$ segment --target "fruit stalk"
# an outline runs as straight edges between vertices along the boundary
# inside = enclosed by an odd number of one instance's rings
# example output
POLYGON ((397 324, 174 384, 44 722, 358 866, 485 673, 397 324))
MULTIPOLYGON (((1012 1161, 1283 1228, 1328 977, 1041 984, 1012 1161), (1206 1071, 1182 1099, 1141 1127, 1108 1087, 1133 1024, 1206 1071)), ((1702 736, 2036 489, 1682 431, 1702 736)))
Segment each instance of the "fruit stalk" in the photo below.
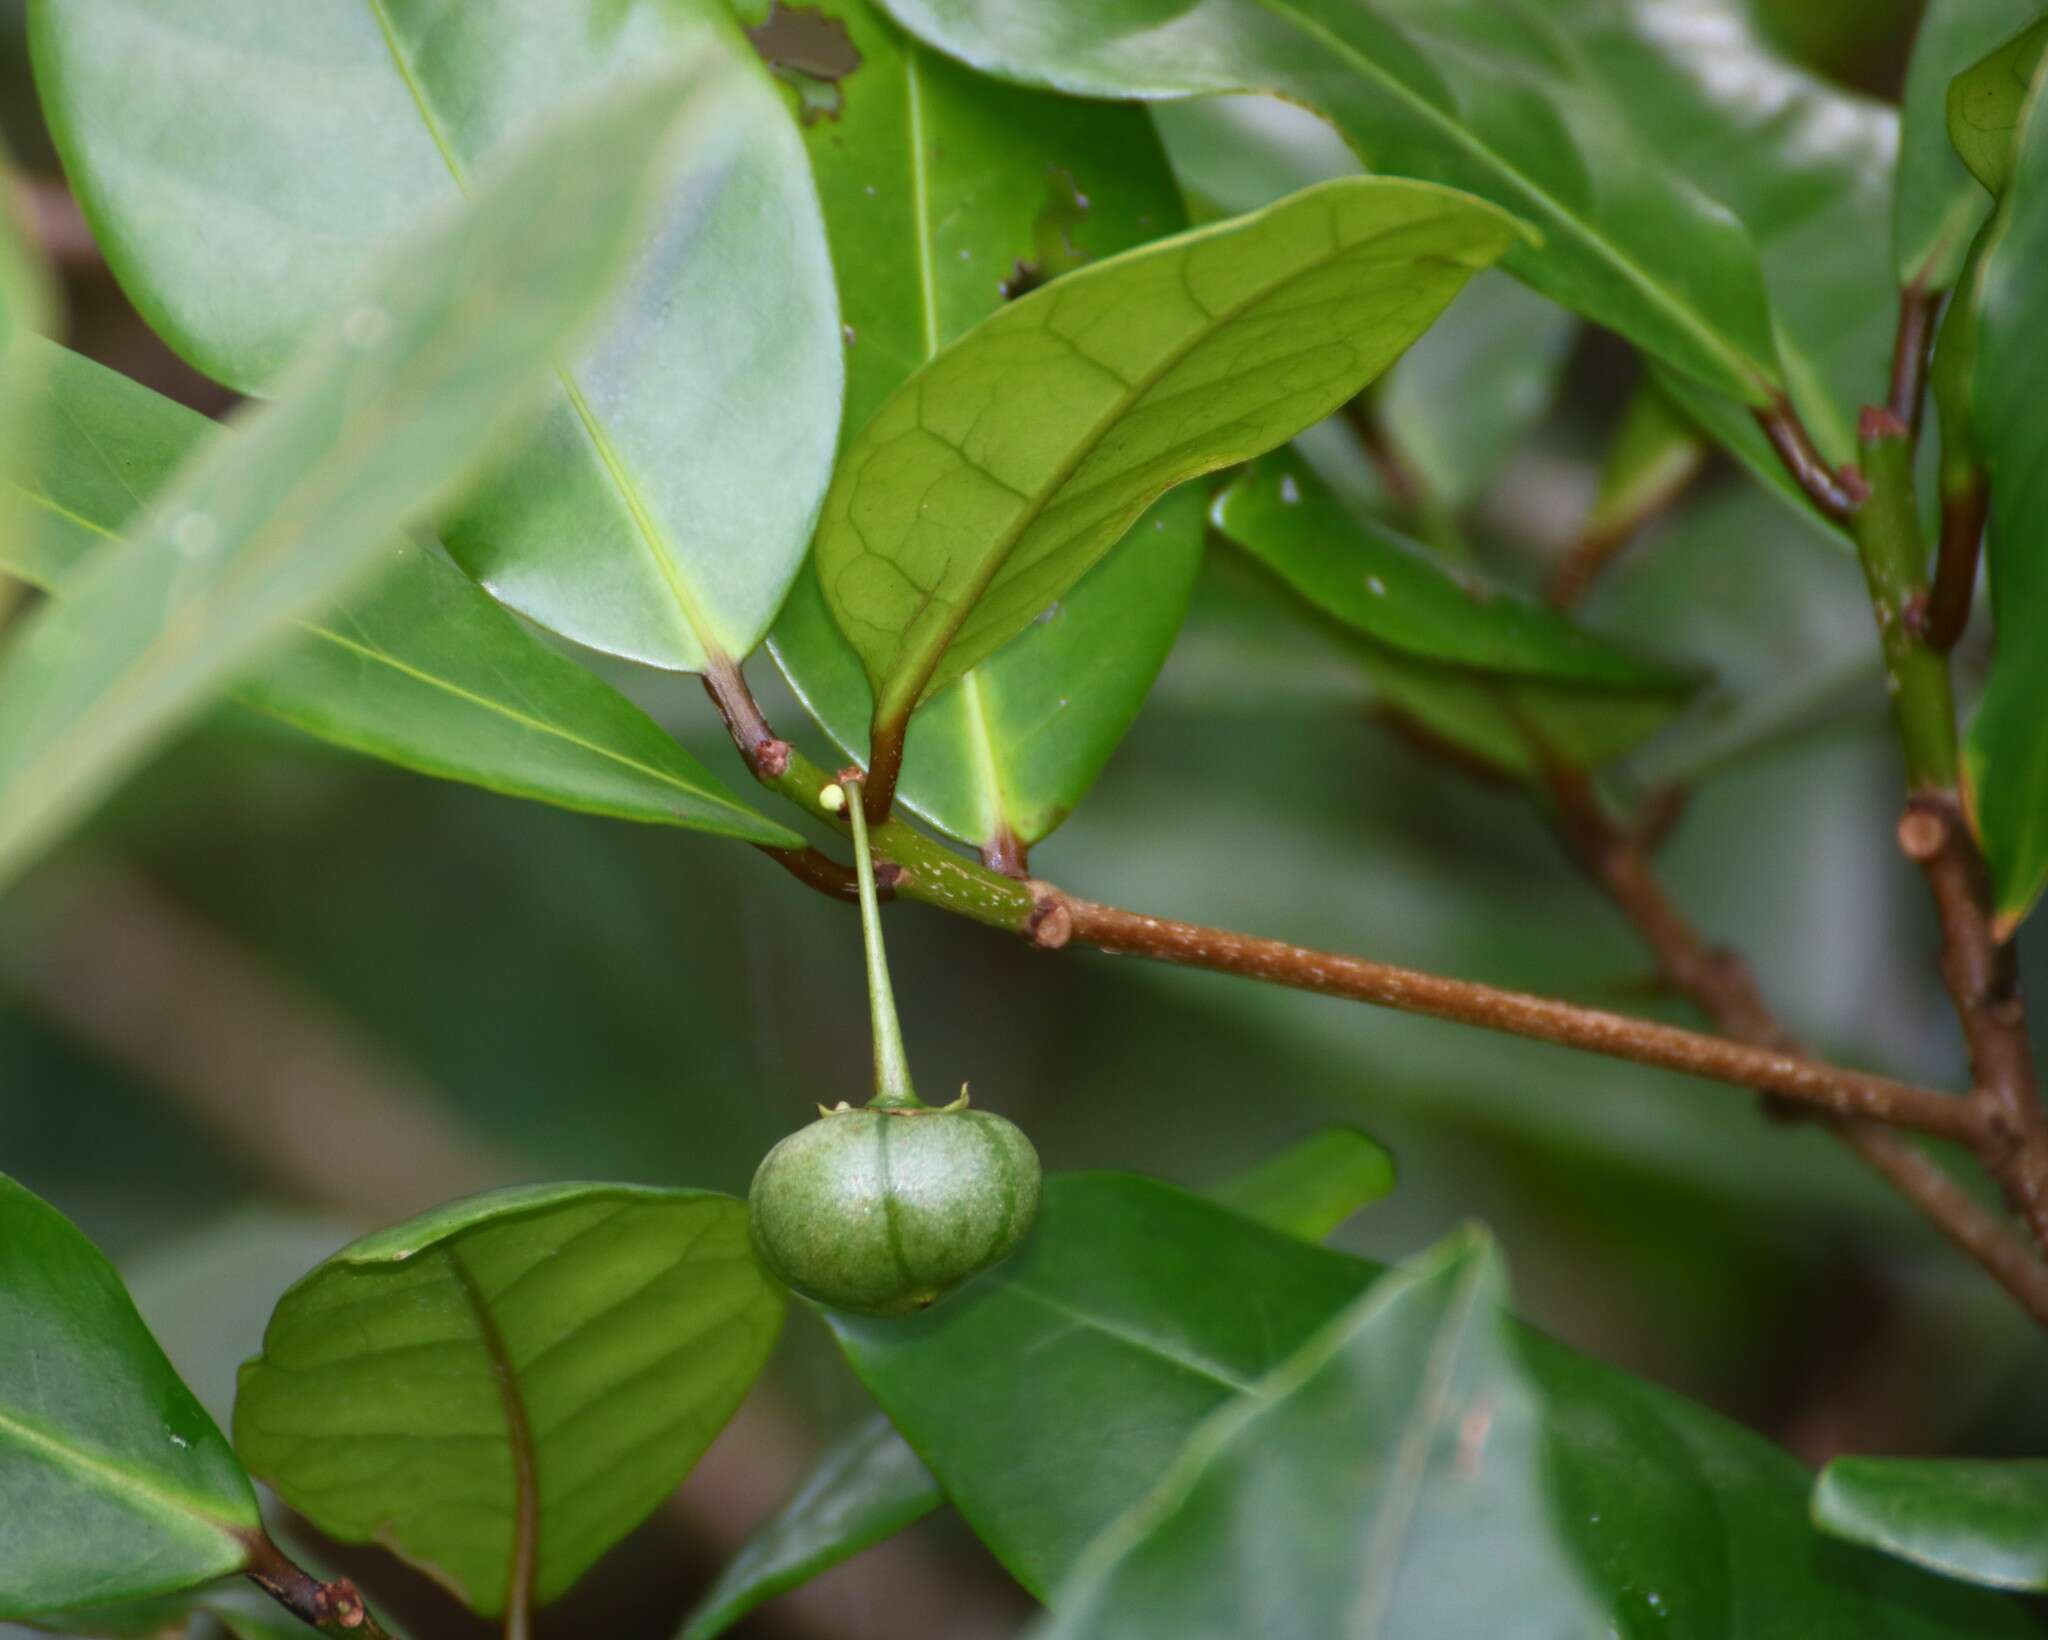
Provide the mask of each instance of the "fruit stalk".
POLYGON ((841 779, 852 832, 873 1032, 875 1093, 870 1106, 894 1109, 925 1109, 912 1084, 892 988, 881 929, 874 869, 863 805, 862 782, 856 777, 841 779))

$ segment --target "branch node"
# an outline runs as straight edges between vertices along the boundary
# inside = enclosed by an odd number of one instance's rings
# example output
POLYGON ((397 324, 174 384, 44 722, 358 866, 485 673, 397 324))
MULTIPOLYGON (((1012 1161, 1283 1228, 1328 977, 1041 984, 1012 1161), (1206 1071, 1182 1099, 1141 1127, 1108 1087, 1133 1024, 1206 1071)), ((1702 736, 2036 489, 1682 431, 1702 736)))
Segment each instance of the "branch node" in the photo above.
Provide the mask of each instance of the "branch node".
POLYGON ((1898 823, 1898 844, 1908 859, 1923 864, 1937 857, 1946 846, 1949 833, 1948 820, 1936 805, 1912 801, 1898 823))
POLYGON ((1052 884, 1032 878, 1026 885, 1031 891, 1034 908, 1025 929, 1028 938, 1040 949, 1056 950, 1065 946, 1073 935, 1073 919, 1071 906, 1064 894, 1052 884))

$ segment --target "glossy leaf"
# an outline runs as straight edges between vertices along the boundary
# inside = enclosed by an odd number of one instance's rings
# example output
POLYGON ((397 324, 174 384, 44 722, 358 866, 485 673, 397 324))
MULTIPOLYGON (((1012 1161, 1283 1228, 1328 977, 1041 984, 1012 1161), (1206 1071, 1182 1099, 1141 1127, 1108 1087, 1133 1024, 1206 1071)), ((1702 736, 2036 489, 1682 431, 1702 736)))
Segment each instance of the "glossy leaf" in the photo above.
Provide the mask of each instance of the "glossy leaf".
MULTIPOLYGON (((625 698, 526 630, 429 545, 408 543, 383 557, 375 584, 299 628, 302 635, 262 660, 236 689, 236 699, 330 741, 425 773, 614 817, 687 826, 779 846, 799 846, 801 838, 742 804, 718 779, 625 698)), ((1 564, 47 590, 57 590, 93 549, 114 537, 215 425, 138 384, 50 344, 42 344, 50 414, 39 435, 9 455, 12 482, 26 494, 38 526, 1 564)))
MULTIPOLYGON (((181 1595, 75 1613, 34 1626, 32 1632, 56 1635, 61 1640, 222 1640, 303 1640, 313 1631, 245 1581, 237 1580, 181 1595)), ((22 1633, 0 1625, 0 1638, 22 1633)), ((403 1640, 386 1619, 385 1627, 397 1640, 403 1640)))
POLYGON ((886 1418, 877 1414, 848 1432, 824 1454, 797 1492, 733 1557, 678 1635, 677 1640, 712 1640, 762 1603, 817 1576, 933 1512, 943 1500, 928 1471, 886 1418))
POLYGON ((488 160, 582 94, 609 94, 658 65, 688 56, 703 68, 686 138, 669 152, 660 221, 640 242, 636 277, 609 327, 556 381, 542 424, 448 531, 450 550, 506 603, 580 642, 662 666, 694 670, 748 653, 763 636, 801 560, 830 467, 842 394, 840 347, 825 246, 799 141, 772 85, 720 0, 620 7, 607 0, 539 0, 455 10, 420 0, 278 9, 267 0, 183 0, 137 8, 126 0, 49 0, 32 11, 38 81, 67 169, 112 268, 159 333, 202 369, 241 389, 269 390, 285 357, 339 299, 360 268, 421 216, 468 191, 488 160))
MULTIPOLYGON (((1057 97, 989 81, 916 44, 859 0, 829 0, 822 13, 845 27, 862 66, 841 82, 838 115, 805 127, 839 275, 848 336, 848 437, 920 366, 1016 292, 1182 226, 1175 186, 1142 110, 1057 97)), ((964 676, 916 717, 898 787, 903 803, 942 829, 980 846, 1004 833, 1027 846, 1048 834, 1081 799, 1135 715, 1179 627, 1202 548, 1200 505, 1167 501, 1061 601, 1058 612, 964 676)), ((859 659, 828 615, 813 568, 805 567, 771 639, 777 661, 812 715, 849 756, 865 756, 873 696, 859 659)))
POLYGON ((260 1356, 243 1367, 235 1419, 235 1445, 247 1464, 324 1533, 345 1542, 382 1541, 437 1577, 480 1614, 503 1612, 515 1579, 529 1579, 534 1600, 554 1599, 658 1505, 695 1463, 753 1384, 778 1332, 785 1295, 759 1268, 747 1234, 744 1203, 718 1194, 595 1184, 509 1189, 463 1200, 352 1244, 316 1268, 280 1299, 260 1356))
MULTIPOLYGON (((1049 1179, 1039 1231, 1019 1255, 918 1321, 889 1323, 830 1316, 848 1358, 984 1541, 1035 1594, 1069 1574, 1088 1544, 1156 1490, 1206 1419, 1272 1401, 1273 1373, 1348 1312, 1375 1280, 1377 1268, 1297 1241, 1156 1183, 1119 1176, 1067 1176, 1049 1179)), ((1516 1327, 1508 1335, 1542 1412, 1543 1510, 1516 1517, 1514 1527, 1565 1544, 1607 1622, 1630 1640, 1659 1634, 1715 1640, 1834 1634, 1917 1640, 2026 1635, 2028 1619, 2005 1603, 1867 1555, 1825 1553, 1804 1517, 1811 1476, 1756 1436, 1673 1396, 1516 1327)), ((1301 1542, 1332 1541, 1324 1492, 1260 1491, 1244 1529, 1292 1523, 1301 1542)), ((1487 1543, 1452 1534, 1438 1576, 1481 1588, 1527 1543, 1487 1543)), ((1490 1464, 1495 1427, 1469 1407, 1442 1432, 1455 1470, 1461 1444, 1490 1464)), ((1186 1565, 1191 1584, 1216 1574, 1215 1560, 1186 1565)), ((1316 1457, 1334 1461, 1348 1449, 1326 1439, 1316 1457)), ((1344 1564, 1355 1568, 1357 1540, 1340 1538, 1344 1564)), ((1516 1593, 1518 1580, 1504 1575, 1493 1592, 1516 1593)))
POLYGON ((246 1535, 260 1527, 254 1491, 227 1443, 164 1358, 110 1264, 61 1213, 0 1174, 0 1501, 0 1620, 163 1594, 238 1571, 247 1561, 246 1535))
POLYGON ((1992 668, 1965 742, 1965 773, 1971 813, 1994 878, 1996 918, 2002 935, 2017 927, 2048 886, 2048 719, 2040 710, 2048 682, 2048 441, 2048 413, 2038 390, 2048 359, 2039 317, 2048 298, 2048 117, 2039 88, 2048 78, 2048 58, 2036 53, 2032 83, 1998 207, 1973 250, 1971 269, 1955 301, 1969 306, 1945 324, 1937 360, 1944 374, 1944 433, 1952 417, 1966 421, 1989 473, 1992 499, 1986 554, 1997 640, 1992 668), (1974 345, 1962 350, 1951 331, 1960 323, 1974 345))
POLYGON ((1956 153, 1972 175, 1993 197, 2002 194, 2013 179, 2039 65, 2048 46, 2048 15, 1988 51, 1950 82, 1946 97, 1947 129, 1956 153))
POLYGON ((1990 200, 1963 162, 1949 136, 1950 87, 1957 75, 2015 34, 2040 13, 2039 0, 1930 0, 1917 31, 1907 73, 1893 209, 1894 269, 1901 286, 1917 283, 1930 290, 1950 289, 1961 270, 1970 241, 1989 212, 1990 200))
POLYGON ((1334 1125, 1316 1132, 1227 1181, 1213 1193, 1218 1202, 1258 1223, 1309 1242, 1321 1242, 1358 1211, 1392 1192, 1396 1182, 1395 1161, 1387 1149, 1358 1129, 1334 1125))
POLYGON ((1642 739, 1668 719, 1693 686, 1688 677, 1603 641, 1563 616, 1492 585, 1347 510, 1297 457, 1265 461, 1219 496, 1214 512, 1217 528, 1332 623, 1386 702, 1427 731, 1515 777, 1539 773, 1538 746, 1587 766, 1606 761, 1642 739))
POLYGON ((1067 590, 1168 487, 1271 448, 1351 397, 1422 331, 1476 269, 1495 259, 1513 235, 1512 225, 1485 205, 1424 184, 1348 178, 1319 186, 1252 216, 1212 226, 1083 269, 1002 309, 938 358, 891 399, 850 446, 828 496, 816 549, 821 583, 836 620, 860 654, 876 693, 877 740, 896 734, 914 705, 985 659, 1067 590))
POLYGON ((339 595, 405 523, 445 500, 546 385, 552 356, 594 320, 636 240, 651 175, 695 82, 686 70, 578 110, 508 161, 462 210, 430 219, 365 276, 358 295, 285 374, 277 403, 238 418, 239 436, 215 435, 181 469, 125 540, 98 553, 37 616, 0 669, 0 879, 10 876, 139 757, 301 619, 339 595), (536 214, 554 224, 547 236, 531 231, 536 214))
MULTIPOLYGON (((46 326, 52 304, 48 272, 31 248, 17 201, 15 176, 4 145, 0 145, 0 453, 16 446, 41 416, 42 384, 26 356, 37 332, 46 326)), ((0 490, 0 552, 7 551, 21 533, 20 506, 0 490)), ((8 596, 7 584, 0 579, 0 601, 8 596)))
POLYGON ((1327 0, 1217 0, 1165 14, 1139 0, 1115 0, 1046 17, 990 0, 888 0, 890 10, 914 32, 978 67, 1087 96, 1163 96, 1236 91, 1268 91, 1315 108, 1333 122, 1372 171, 1435 180, 1491 200, 1538 228, 1542 243, 1513 247, 1506 265, 1541 291, 1737 399, 1758 400, 1779 377, 1769 314, 1755 249, 1741 228, 1681 174, 1659 164, 1582 64, 1582 42, 1568 31, 1595 19, 1524 8, 1505 19, 1491 6, 1447 5, 1438 0, 1379 0, 1369 5, 1327 0))
POLYGON ((1204 1422, 1148 1499, 1094 1544, 1054 1600, 1055 1618, 1036 1631, 1048 1638, 1219 1640, 1255 1633, 1273 1640, 1318 1640, 1334 1634, 1405 1636, 1613 1632, 1569 1541, 1550 1522, 1543 1403, 1521 1367, 1503 1309, 1507 1288, 1498 1257, 1483 1233, 1465 1231, 1406 1270, 1388 1274, 1259 1387, 1204 1422), (1462 1564, 1483 1544, 1483 1565, 1462 1564))
POLYGON ((1866 1458, 1843 1456, 1826 1465, 1813 1495, 1813 1520, 1824 1531, 1959 1580, 2006 1589, 2048 1591, 2048 1461, 1866 1458))

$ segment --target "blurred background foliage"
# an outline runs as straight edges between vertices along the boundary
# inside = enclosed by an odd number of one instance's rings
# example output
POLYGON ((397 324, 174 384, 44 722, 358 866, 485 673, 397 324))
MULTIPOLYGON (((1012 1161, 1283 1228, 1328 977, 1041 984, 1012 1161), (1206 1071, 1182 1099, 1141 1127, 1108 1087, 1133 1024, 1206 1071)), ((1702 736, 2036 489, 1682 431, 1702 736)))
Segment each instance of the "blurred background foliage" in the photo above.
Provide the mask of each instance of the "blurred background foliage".
MULTIPOLYGON (((171 1353, 219 1415, 277 1291, 351 1232, 469 1189, 535 1178, 606 1177, 744 1190, 758 1155, 818 1103, 861 1094, 868 1046, 855 922, 757 856, 707 836, 582 818, 357 762, 238 710, 223 710, 161 761, 0 908, 0 1161, 120 1259, 171 1353)), ((1031 1131, 1052 1168, 1131 1168, 1202 1186, 1325 1121, 1358 1123, 1395 1149, 1402 1184, 1343 1234, 1356 1250, 1399 1259, 1474 1216, 1500 1233, 1524 1314, 1573 1343, 1695 1395, 1816 1459, 1840 1451, 2023 1453, 2048 1442, 2043 1344, 2017 1309, 1816 1130, 1773 1124, 1747 1098, 1623 1065, 1283 991, 1078 952, 1055 958, 910 908, 887 919, 916 1072, 933 1088, 960 1080, 1031 1131)), ((1389 732, 1362 673, 1238 560, 1217 558, 1148 708, 1081 813, 1033 854, 1037 873, 1117 903, 1692 1022, 1652 988, 1647 954, 1561 855, 1537 811, 1389 732)), ((1662 859, 1671 888, 1715 937, 1746 951, 1788 1024, 1829 1055, 1942 1084, 1962 1076, 1960 1049, 1937 987, 1925 898, 1892 844, 1898 772, 1857 566, 1721 462, 1609 572, 1586 608, 1596 626, 1713 670, 1708 698, 1624 771, 1636 786, 1707 774, 1662 859)), ((1490 412, 1464 520, 1491 574, 1538 587, 1584 517, 1636 367, 1611 340, 1563 330, 1550 367, 1485 345, 1500 310, 1483 279, 1432 338, 1438 407, 1490 412)), ((862 1402, 821 1328, 798 1312, 771 1378, 677 1499, 541 1631, 656 1636, 862 1402)), ((966 1534, 941 1517, 758 1614, 736 1633, 849 1637, 1012 1633, 1023 1599, 966 1534)), ((0 129, 35 178, 42 235, 65 267, 70 344, 205 411, 224 401, 153 342, 98 262, 64 196, 30 91, 19 0, 0 0, 0 129)), ((1757 0, 1760 20, 1806 61, 1879 96, 1897 92, 1913 0, 1757 0)), ((1167 118, 1176 158, 1219 152, 1257 187, 1253 126, 1289 165, 1328 165, 1328 138, 1276 105, 1251 113, 1167 118)), ((694 681, 605 668, 740 790, 744 777, 694 681)), ((454 1606, 378 1557, 348 1556, 439 1633, 468 1633, 454 1606)), ((784 734, 802 722, 763 658, 750 673, 784 734)), ((2035 918, 2022 956, 2041 972, 2048 938, 2035 918)))

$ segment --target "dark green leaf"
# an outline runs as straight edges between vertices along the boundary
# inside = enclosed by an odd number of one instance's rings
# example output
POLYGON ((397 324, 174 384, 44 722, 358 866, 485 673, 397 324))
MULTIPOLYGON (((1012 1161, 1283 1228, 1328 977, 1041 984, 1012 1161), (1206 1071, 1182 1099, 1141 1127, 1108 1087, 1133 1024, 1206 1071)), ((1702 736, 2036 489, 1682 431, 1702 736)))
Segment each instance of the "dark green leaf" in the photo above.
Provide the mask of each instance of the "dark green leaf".
MULTIPOLYGON (((838 115, 806 127, 848 321, 848 435, 916 370, 1015 292, 1183 226, 1172 179, 1142 111, 1048 95, 985 80, 916 44, 859 0, 830 0, 823 12, 845 26, 862 66, 841 82, 838 115)), ((1076 805, 1129 725, 1177 632, 1199 561, 1203 528, 1199 504, 1167 501, 1061 602, 1058 612, 956 682, 915 719, 898 788, 906 805, 941 828, 981 846, 1004 833, 1027 845, 1045 836, 1076 805)), ((774 655, 813 716, 849 755, 864 755, 873 705, 862 663, 829 617, 813 570, 805 568, 775 629, 774 655)))
POLYGON ((1931 0, 1919 24, 1908 69, 1893 206, 1893 254, 1898 283, 1943 291, 1954 284, 1971 240, 1990 209, 1990 201, 1963 163, 1949 136, 1949 95, 1954 77, 2039 15, 2039 0, 1931 0))
MULTIPOLYGON (((895 1323, 829 1316, 850 1361, 986 1544, 1037 1594, 1069 1573, 1086 1545, 1156 1489, 1203 1422, 1224 1409, 1271 1402, 1274 1371, 1346 1312, 1377 1277, 1375 1267, 1299 1242, 1159 1184, 1132 1178, 1072 1175, 1049 1179, 1039 1230, 1018 1256, 919 1320, 895 1323)), ((1606 1622, 1631 1640, 1662 1634, 1724 1640, 1839 1634, 1909 1640, 2030 1634, 2026 1617, 2003 1603, 1868 1556, 1827 1552, 1804 1519, 1811 1476, 1791 1458, 1714 1415, 1517 1327, 1509 1335, 1542 1412, 1544 1513, 1514 1523, 1567 1545, 1606 1622)), ((1323 1493, 1284 1487, 1238 1503, 1240 1515, 1292 1519, 1301 1542, 1333 1540, 1323 1493)), ((1514 1546, 1449 1537, 1437 1576, 1480 1594, 1514 1546)), ((1461 1448, 1492 1464, 1494 1425, 1469 1406, 1440 1430, 1456 1474, 1461 1448)), ((1349 1453, 1344 1444, 1324 1441, 1319 1461, 1349 1453)), ((1215 1562, 1188 1568, 1190 1582, 1214 1574, 1215 1562)), ((1418 1632, 1496 1633, 1483 1625, 1418 1632)), ((1353 1571, 1358 1542, 1341 1539, 1353 1571)))
POLYGON ((1813 1520, 1824 1531, 1959 1580, 2010 1589, 2048 1591, 2048 1460, 1989 1461, 1844 1457, 1826 1465, 1813 1495, 1813 1520))
MULTIPOLYGON (((238 1580, 182 1595, 71 1614, 45 1625, 34 1625, 34 1632, 58 1636, 60 1640, 220 1640, 305 1640, 314 1632, 244 1581, 238 1580)), ((0 1625, 0 1637, 18 1633, 0 1625)), ((386 1620, 386 1631, 398 1634, 386 1620)))
MULTIPOLYGON (((1996 213, 1981 234, 1939 347, 1945 438, 1952 418, 1981 452, 1992 486, 1987 556, 1997 643, 1990 675, 1965 739, 1965 774, 1973 819, 1995 879, 1995 911, 2002 936, 2018 926, 2048 886, 2048 717, 2040 710, 2048 680, 2048 418, 2040 387, 2048 361, 2041 316, 2048 299, 2048 121, 2039 87, 2048 76, 2048 59, 2036 49, 2029 95, 1996 213)), ((2010 74, 2010 53, 1993 58, 2010 74)), ((2048 20, 2043 21, 2040 44, 2048 44, 2048 20)))
POLYGON ((434 215, 366 274, 359 291, 284 375, 277 404, 242 416, 239 436, 215 435, 185 464, 126 539, 97 552, 34 619, 0 670, 0 880, 13 874, 142 754, 300 620, 338 596, 405 523, 449 496, 550 379, 552 357, 586 328, 626 265, 660 159, 709 66, 698 63, 576 111, 506 162, 459 212, 434 215))
POLYGON ((260 1527, 254 1491, 227 1443, 164 1358, 109 1263, 63 1215, 0 1174, 0 1519, 0 1618, 17 1618, 162 1594, 237 1571, 247 1562, 246 1536, 260 1527))
POLYGON ((931 1513, 943 1500, 934 1480, 886 1417, 876 1415, 849 1432, 825 1453, 798 1491, 736 1554, 680 1632, 677 1640, 713 1640, 761 1603, 805 1582, 931 1513))
POLYGON ((1392 1192, 1396 1182, 1395 1160, 1387 1149, 1358 1129, 1333 1125, 1318 1132, 1228 1180, 1214 1191, 1215 1200, 1250 1219, 1305 1241, 1321 1242, 1360 1209, 1392 1192))
POLYGON ((916 33, 976 66, 1086 96, 1150 96, 1267 90, 1328 115, 1372 171, 1438 180, 1491 200, 1538 227, 1543 243, 1514 247, 1507 265, 1544 293, 1622 334, 1721 392, 1756 403, 1780 377, 1756 249, 1742 230, 1680 174, 1659 164, 1587 69, 1587 32, 1605 16, 1555 1, 1542 11, 1407 0, 1360 4, 1328 0, 1221 0, 1172 12, 1135 0, 1027 14, 1000 0, 887 0, 892 13, 916 33))
MULTIPOLYGON (((1054 1600, 1056 1618, 1036 1631, 1050 1637, 1309 1640, 1335 1635, 1433 1636, 1611 1632, 1607 1609, 1553 1518, 1545 1479, 1545 1407, 1520 1365, 1502 1305, 1507 1288, 1498 1257, 1483 1233, 1465 1231, 1407 1270, 1388 1274, 1261 1385, 1204 1422, 1148 1499, 1094 1544, 1054 1600), (1455 1569, 1483 1544, 1483 1563, 1455 1569)), ((1653 1589, 1646 1600, 1661 1617, 1664 1597, 1653 1589)))
MULTIPOLYGON (((33 8, 38 83, 68 171, 112 267, 155 328, 200 368, 242 389, 269 389, 282 362, 373 256, 420 216, 466 193, 488 159, 570 101, 685 56, 703 66, 687 138, 668 154, 663 218, 641 245, 638 275, 613 323, 557 382, 536 437, 504 464, 447 537, 454 554, 505 602, 573 639, 658 665, 692 670, 747 654, 763 636, 800 562, 829 472, 839 418, 842 364, 828 260, 799 141, 770 81, 720 0, 620 7, 609 0, 523 0, 482 9, 387 3, 279 10, 267 0, 182 0, 140 9, 124 0, 54 0, 33 8)), ((571 234, 537 209, 527 223, 543 246, 571 234)))
POLYGON ((1172 485, 1265 451, 1334 409, 1376 376, 1513 237, 1512 225, 1484 204, 1423 184, 1369 178, 1332 181, 1268 209, 1092 265, 1008 306, 951 347, 893 397, 850 447, 828 495, 816 549, 820 579, 833 614, 860 654, 876 693, 877 740, 896 736, 915 705, 989 656, 1071 586, 1172 485))
POLYGON ((2048 50, 2048 16, 2043 16, 1955 76, 1946 90, 1947 132, 1958 156, 1990 195, 2002 195, 2012 178, 2043 52, 2048 50))
POLYGON ((1389 704, 1437 736, 1513 776, 1539 773, 1538 747, 1591 766, 1617 755, 1663 723, 1691 689, 1691 679, 1601 640, 1555 612, 1498 588, 1346 510, 1296 456, 1270 458, 1225 491, 1214 512, 1218 528, 1338 627, 1350 652, 1389 704))
MULTIPOLYGON (((627 699, 529 633, 430 546, 407 544, 387 555, 374 585, 300 628, 304 635, 261 662, 236 691, 239 700, 331 741, 425 773, 619 818, 683 825, 786 847, 801 844, 799 836, 752 811, 627 699)), ((214 426, 204 418, 53 344, 40 344, 47 356, 47 422, 20 450, 12 478, 28 496, 39 524, 12 556, 0 551, 0 565, 49 590, 58 588, 87 554, 119 531, 214 426)))
POLYGON ((785 1298, 752 1254, 743 1203, 721 1194, 575 1183, 502 1191, 460 1201, 352 1244, 315 1269, 280 1299, 260 1356, 243 1368, 235 1418, 236 1450, 298 1512, 341 1542, 382 1541, 441 1580, 479 1613, 499 1613, 522 1570, 523 1519, 538 1529, 530 1586, 538 1602, 557 1597, 660 1502, 692 1467, 755 1381, 778 1331, 785 1298))

